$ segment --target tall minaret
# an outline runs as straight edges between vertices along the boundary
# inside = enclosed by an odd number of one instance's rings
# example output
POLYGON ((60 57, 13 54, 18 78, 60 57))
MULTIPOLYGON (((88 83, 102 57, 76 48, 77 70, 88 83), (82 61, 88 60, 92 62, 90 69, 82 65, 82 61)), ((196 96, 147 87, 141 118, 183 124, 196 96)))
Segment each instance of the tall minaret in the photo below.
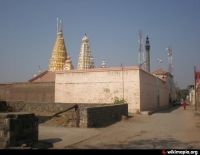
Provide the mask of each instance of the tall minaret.
POLYGON ((146 43, 145 47, 146 51, 146 71, 150 73, 150 47, 148 35, 147 35, 146 39, 146 43))
POLYGON ((91 53, 90 47, 88 41, 89 43, 89 40, 86 35, 86 33, 82 40, 83 43, 82 43, 79 56, 77 69, 84 69, 95 68, 93 57, 91 53))
POLYGON ((63 70, 64 65, 66 60, 67 60, 67 50, 65 44, 64 37, 63 39, 62 24, 60 20, 60 24, 59 29, 57 34, 57 38, 53 49, 52 55, 50 59, 49 69, 50 71, 54 71, 63 70))

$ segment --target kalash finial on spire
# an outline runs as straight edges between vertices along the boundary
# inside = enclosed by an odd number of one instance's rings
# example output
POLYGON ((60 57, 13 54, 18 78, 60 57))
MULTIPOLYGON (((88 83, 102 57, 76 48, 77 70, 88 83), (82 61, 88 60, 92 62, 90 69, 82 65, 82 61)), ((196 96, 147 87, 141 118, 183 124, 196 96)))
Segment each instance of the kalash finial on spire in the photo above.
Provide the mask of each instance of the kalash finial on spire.
POLYGON ((59 29, 58 36, 62 37, 63 36, 62 29, 62 21, 60 19, 60 24, 59 29))
POLYGON ((82 40, 84 43, 88 43, 89 41, 89 40, 86 35, 86 32, 85 35, 82 40))

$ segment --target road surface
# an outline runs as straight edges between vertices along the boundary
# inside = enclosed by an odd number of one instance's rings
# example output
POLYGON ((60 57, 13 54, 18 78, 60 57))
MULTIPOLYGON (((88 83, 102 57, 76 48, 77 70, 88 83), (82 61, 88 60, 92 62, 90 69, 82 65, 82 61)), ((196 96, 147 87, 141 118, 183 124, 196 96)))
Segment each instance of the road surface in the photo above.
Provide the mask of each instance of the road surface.
POLYGON ((128 120, 123 121, 115 124, 106 128, 99 129, 102 133, 91 138, 76 144, 67 147, 67 148, 96 149, 173 149, 191 149, 200 148, 200 128, 197 127, 197 121, 194 115, 193 107, 188 106, 185 111, 182 106, 177 106, 172 108, 160 111, 151 115, 136 115, 128 120))

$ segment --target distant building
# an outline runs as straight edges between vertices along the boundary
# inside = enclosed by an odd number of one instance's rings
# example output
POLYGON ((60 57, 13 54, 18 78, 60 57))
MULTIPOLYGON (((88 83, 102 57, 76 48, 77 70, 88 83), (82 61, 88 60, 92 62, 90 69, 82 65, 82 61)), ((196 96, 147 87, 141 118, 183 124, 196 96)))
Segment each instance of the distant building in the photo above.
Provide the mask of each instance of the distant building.
POLYGON ((187 99, 190 103, 193 103, 194 101, 194 85, 190 85, 187 99))
POLYGON ((47 71, 42 72, 42 73, 35 76, 29 80, 27 81, 30 82, 55 82, 55 72, 49 71, 45 70, 47 71))
POLYGON ((160 69, 157 70, 151 73, 151 74, 155 75, 167 83, 169 90, 169 96, 170 102, 173 102, 171 101, 176 100, 176 90, 174 81, 173 76, 172 74, 160 68, 160 69))
MULTIPOLYGON (((198 70, 196 73, 196 79, 195 77, 196 81, 196 100, 197 108, 200 112, 200 73, 198 70)), ((194 102, 194 104, 195 104, 195 103, 194 102)))

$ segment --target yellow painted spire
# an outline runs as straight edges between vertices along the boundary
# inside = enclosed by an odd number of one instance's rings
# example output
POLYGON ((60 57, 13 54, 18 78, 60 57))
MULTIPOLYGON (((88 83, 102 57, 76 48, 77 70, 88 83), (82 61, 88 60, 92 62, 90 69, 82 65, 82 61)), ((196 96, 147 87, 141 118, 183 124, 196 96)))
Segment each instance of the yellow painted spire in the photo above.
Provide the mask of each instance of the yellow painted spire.
POLYGON ((59 31, 58 29, 57 37, 53 50, 52 55, 50 59, 49 69, 50 71, 54 71, 63 70, 64 65, 66 60, 67 60, 67 50, 65 44, 64 37, 63 39, 62 23, 60 19, 59 31))

